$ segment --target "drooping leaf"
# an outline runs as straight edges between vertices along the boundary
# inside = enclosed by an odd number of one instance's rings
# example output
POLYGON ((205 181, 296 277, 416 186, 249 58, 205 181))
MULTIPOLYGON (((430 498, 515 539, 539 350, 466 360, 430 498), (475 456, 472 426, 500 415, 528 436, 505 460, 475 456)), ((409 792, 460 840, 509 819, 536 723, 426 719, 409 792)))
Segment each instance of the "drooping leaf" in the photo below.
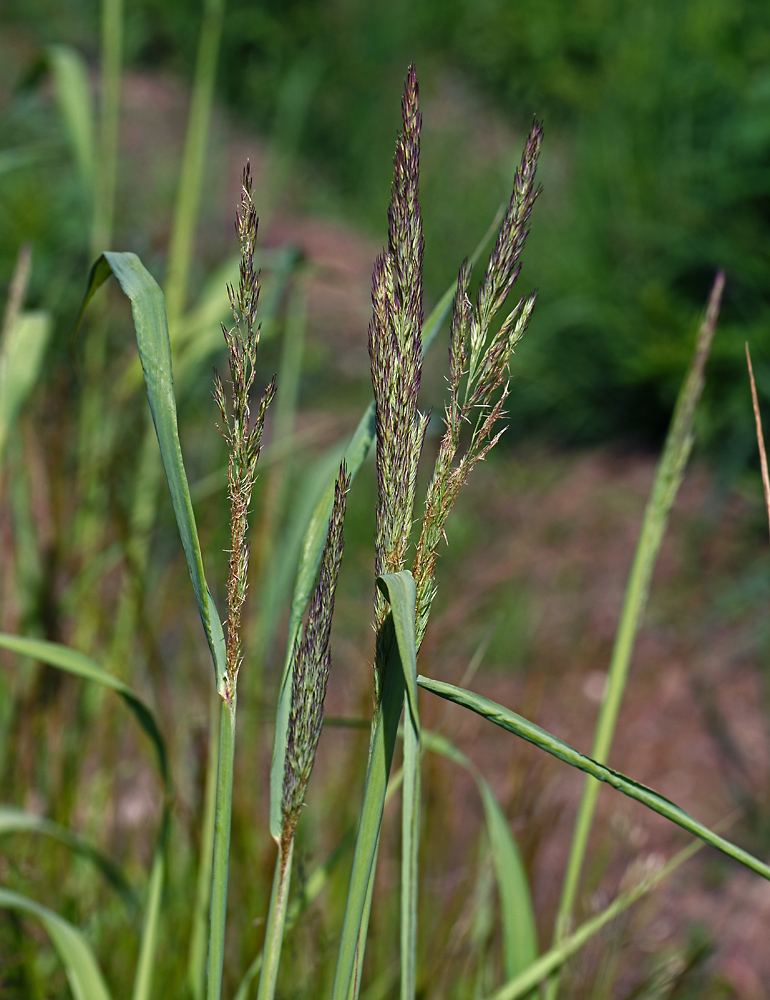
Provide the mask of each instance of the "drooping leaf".
POLYGON ((225 643, 223 629, 205 578, 202 555, 179 440, 171 361, 171 354, 163 292, 135 254, 106 252, 96 262, 91 270, 79 320, 97 290, 112 273, 131 302, 138 347, 152 414, 173 506, 201 618, 214 665, 217 689, 222 697, 226 697, 225 643))
POLYGON ((37 834, 51 838, 59 842, 75 853, 91 862, 107 879, 131 908, 136 908, 137 902, 135 894, 118 866, 113 862, 85 837, 51 820, 8 805, 0 805, 0 836, 18 833, 37 834))
POLYGON ((106 671, 88 657, 65 646, 43 640, 0 633, 0 647, 49 665, 83 679, 97 683, 119 694, 153 743, 164 785, 169 783, 165 745, 152 712, 128 685, 106 671))
POLYGON ((529 883, 519 851, 507 820, 491 788, 476 765, 452 743, 438 732, 422 730, 422 739, 424 747, 453 761, 468 771, 476 782, 482 802, 498 888, 500 903, 505 978, 512 979, 530 966, 537 959, 537 930, 529 883))
POLYGON ((707 828, 674 803, 646 786, 585 756, 550 733, 499 704, 474 693, 443 682, 418 675, 417 684, 427 690, 472 711, 504 729, 530 742, 554 756, 641 803, 770 881, 770 866, 707 828))
POLYGON ((111 1000, 111 996, 92 950, 82 932, 54 912, 38 903, 18 893, 0 888, 0 907, 16 910, 36 917, 42 924, 50 938, 65 968, 69 983, 76 1000, 111 1000))

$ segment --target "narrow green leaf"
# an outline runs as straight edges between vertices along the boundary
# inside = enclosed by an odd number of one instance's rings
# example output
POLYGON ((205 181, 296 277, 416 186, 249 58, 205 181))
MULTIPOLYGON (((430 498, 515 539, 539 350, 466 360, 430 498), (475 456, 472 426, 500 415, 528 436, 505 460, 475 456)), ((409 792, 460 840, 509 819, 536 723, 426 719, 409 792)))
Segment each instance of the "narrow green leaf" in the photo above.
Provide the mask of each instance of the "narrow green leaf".
POLYGON ((88 681, 92 681, 112 690, 120 695, 154 745, 163 782, 167 787, 169 781, 165 745, 152 712, 129 686, 106 671, 88 657, 65 646, 43 640, 0 633, 0 647, 57 668, 88 681))
POLYGON ((6 442, 19 412, 38 380, 52 327, 51 315, 42 311, 19 312, 10 319, 5 329, 0 349, 0 461, 1 465, 6 442))
POLYGON ((47 59, 51 73, 55 98, 59 108, 71 148, 85 186, 90 191, 94 182, 95 144, 95 119, 92 90, 85 62, 75 49, 66 45, 52 45, 47 50, 47 59))
POLYGON ((98 259, 92 268, 78 323, 95 292, 112 273, 131 302, 138 347, 148 393, 149 400, 175 514, 201 618, 213 660, 218 692, 225 699, 226 666, 224 632, 205 578, 202 555, 179 440, 171 361, 171 353, 163 295, 160 288, 135 254, 106 252, 98 259))
POLYGON ((573 955, 583 948, 590 938, 651 891, 664 879, 704 846, 701 842, 695 841, 678 853, 658 871, 641 879, 638 885, 622 893, 603 911, 583 924, 559 944, 554 946, 520 974, 508 982, 492 996, 489 1000, 517 1000, 528 995, 535 987, 563 965, 573 955))
POLYGON ((380 576, 376 583, 390 604, 406 687, 408 708, 404 729, 404 780, 402 802, 401 927, 401 1000, 413 1000, 416 994, 417 915, 420 818, 421 752, 417 686, 415 617, 416 587, 411 572, 403 572, 380 576))
MULTIPOLYGON (((375 710, 363 800, 350 880, 332 996, 332 1000, 347 1000, 357 997, 364 952, 366 929, 367 902, 374 873, 388 780, 404 697, 405 686, 404 671, 401 665, 398 644, 393 641, 391 657, 384 671, 380 702, 375 710)), ((388 617, 383 627, 387 627, 392 618, 388 617)))
POLYGON ((137 905, 136 896, 119 867, 86 838, 64 826, 47 819, 8 805, 0 805, 0 836, 17 833, 38 834, 49 837, 59 842, 75 853, 92 863, 113 886, 127 904, 134 910, 137 905))
MULTIPOLYGON (((270 833, 277 842, 280 837, 282 817, 281 805, 292 681, 292 653, 319 567, 332 510, 337 463, 333 473, 308 522, 303 541, 290 610, 285 660, 279 692, 270 779, 270 833)), ((374 440, 376 431, 374 402, 372 400, 361 418, 344 454, 344 459, 352 484, 365 459, 374 440)), ((422 326, 422 348, 423 356, 430 346, 450 311, 456 287, 454 282, 445 292, 422 326)), ((474 263, 496 231, 504 209, 503 205, 471 256, 474 263)))
POLYGON ((535 745, 561 760, 618 790, 641 803, 762 876, 770 881, 770 866, 710 830, 672 802, 653 790, 589 758, 551 734, 501 705, 474 693, 443 682, 418 675, 417 683, 426 690, 470 710, 535 745))
MULTIPOLYGON (((334 850, 324 863, 312 872, 305 883, 301 895, 293 900, 288 909, 285 927, 286 934, 294 927, 303 913, 320 894, 325 886, 332 872, 346 854, 352 844, 354 831, 351 829, 334 850)), ((262 968, 263 952, 260 951, 246 971, 234 995, 233 1000, 248 1000, 250 986, 262 968)))
MULTIPOLYGON (((608 672, 606 689, 597 721, 591 754, 602 765, 608 761, 628 676, 637 633, 646 607, 652 576, 671 511, 683 478, 694 440, 694 422, 705 379, 705 369, 714 337, 724 283, 724 275, 721 271, 716 277, 697 337, 693 359, 681 387, 645 512, 628 581, 608 672)), ((596 782, 586 779, 574 829, 555 927, 554 941, 558 942, 566 932, 571 919, 600 788, 596 782)), ((555 1000, 558 990, 558 981, 549 984, 548 1000, 555 1000)))
POLYGON ((512 979, 530 966, 537 958, 537 937, 536 924, 529 883, 519 851, 507 820, 491 788, 475 764, 445 737, 433 731, 422 730, 422 745, 430 751, 438 753, 466 769, 476 783, 481 797, 499 892, 505 978, 512 979))
POLYGON ((156 847, 147 898, 133 996, 133 1000, 148 1000, 151 994, 152 975, 159 942, 159 920, 165 871, 165 855, 168 824, 169 780, 165 745, 152 713, 127 685, 104 670, 84 655, 59 644, 0 633, 0 647, 45 663, 86 680, 92 681, 112 690, 120 695, 154 745, 166 793, 161 829, 156 847))
POLYGON ((69 983, 76 1000, 111 1000, 111 996, 91 948, 83 934, 71 924, 49 909, 22 895, 5 889, 0 889, 0 907, 30 914, 39 919, 52 941, 65 968, 69 983))
POLYGON ((167 808, 163 816, 161 831, 155 849, 148 889, 148 893, 139 952, 132 995, 133 1000, 150 1000, 152 993, 152 985, 157 953, 160 943, 160 917, 166 869, 166 854, 169 820, 167 808))

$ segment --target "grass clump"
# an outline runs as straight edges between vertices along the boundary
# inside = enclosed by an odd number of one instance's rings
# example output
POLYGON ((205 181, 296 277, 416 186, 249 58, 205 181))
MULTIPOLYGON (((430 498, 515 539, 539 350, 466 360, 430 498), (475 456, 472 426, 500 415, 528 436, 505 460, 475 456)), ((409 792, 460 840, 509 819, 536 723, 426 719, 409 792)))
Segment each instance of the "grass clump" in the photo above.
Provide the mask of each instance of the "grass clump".
MULTIPOLYGON (((154 426, 182 545, 215 671, 211 745, 197 864, 191 862, 172 890, 194 904, 186 928, 191 942, 186 984, 195 998, 246 1000, 258 975, 258 1000, 300 987, 281 961, 285 936, 329 880, 335 863, 354 840, 344 915, 333 911, 334 937, 340 936, 335 970, 326 969, 323 995, 349 1000, 360 996, 370 915, 379 905, 375 885, 386 801, 401 790, 400 900, 398 909, 400 997, 409 1000, 437 992, 421 959, 420 889, 424 753, 437 752, 470 772, 481 796, 500 901, 502 961, 490 966, 481 946, 465 988, 476 982, 478 995, 510 1000, 546 988, 544 995, 557 996, 559 969, 596 934, 694 852, 693 844, 666 865, 643 873, 593 918, 575 929, 571 922, 598 785, 602 781, 768 879, 770 867, 651 789, 606 765, 635 640, 666 524, 684 472, 724 282, 718 274, 658 468, 631 575, 591 757, 504 706, 445 679, 418 674, 418 658, 437 591, 436 563, 452 509, 472 471, 498 443, 503 432, 512 358, 533 314, 537 293, 525 293, 511 306, 539 188, 535 181, 544 132, 538 120, 530 128, 508 202, 475 296, 470 295, 472 262, 464 260, 455 283, 426 320, 423 309, 423 229, 419 195, 421 118, 416 72, 410 67, 406 78, 388 218, 388 243, 374 264, 369 349, 373 398, 347 447, 335 449, 333 468, 298 530, 302 540, 290 613, 284 672, 276 693, 268 825, 253 840, 265 841, 276 856, 261 949, 249 924, 238 942, 251 961, 237 986, 230 944, 245 921, 227 908, 233 808, 253 794, 236 770, 236 717, 239 674, 248 675, 249 523, 268 408, 282 385, 273 377, 254 404, 260 334, 260 276, 256 262, 258 221, 250 169, 244 171, 236 227, 239 249, 237 280, 227 284, 233 323, 223 328, 230 374, 228 383, 215 373, 214 394, 227 453, 227 490, 230 508, 226 622, 223 628, 209 585, 178 433, 168 316, 163 292, 135 254, 104 250, 91 271, 83 311, 101 284, 113 275, 129 300, 154 426), (373 444, 377 485, 373 540, 374 676, 366 770, 355 832, 345 831, 333 856, 291 891, 295 849, 322 728, 331 666, 332 629, 348 495, 373 444), (539 954, 535 912, 527 873, 508 821, 483 773, 445 737, 424 729, 421 696, 451 702, 589 775, 552 947, 539 954), (424 352, 450 312, 448 397, 440 440, 419 524, 414 523, 419 469, 430 417, 419 408, 424 352), (402 767, 391 777, 398 738, 403 742, 402 767), (481 972, 491 967, 493 984, 481 972)), ((161 724, 131 686, 84 654, 38 637, 2 634, 0 646, 120 694, 155 745, 163 789, 160 826, 149 874, 139 894, 130 892, 130 880, 71 830, 6 813, 6 828, 54 836, 90 861, 130 898, 140 897, 141 927, 136 936, 134 1000, 151 997, 154 981, 173 995, 182 985, 161 979, 162 957, 177 933, 165 906, 173 792, 161 724)), ((94 946, 75 924, 17 891, 2 889, 0 906, 38 918, 53 943, 76 995, 108 1000, 111 994, 94 946)), ((0 363, 7 364, 6 337, 20 315, 22 295, 15 294, 4 332, 0 363)), ((393 969, 378 969, 375 987, 394 982, 393 969)), ((239 882, 254 878, 256 865, 239 868, 239 882)), ((252 711, 248 721, 262 739, 262 727, 252 711)), ((4 410, 13 423, 21 399, 4 410)), ((182 328, 178 303, 171 327, 182 328)))

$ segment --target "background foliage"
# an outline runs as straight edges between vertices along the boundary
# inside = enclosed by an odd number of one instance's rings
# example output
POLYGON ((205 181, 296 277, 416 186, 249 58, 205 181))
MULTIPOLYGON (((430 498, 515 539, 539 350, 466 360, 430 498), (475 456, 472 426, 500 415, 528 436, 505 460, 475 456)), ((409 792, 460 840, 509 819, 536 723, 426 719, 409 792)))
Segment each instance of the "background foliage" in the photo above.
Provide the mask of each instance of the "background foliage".
MULTIPOLYGON (((428 251, 426 280, 434 298, 446 287, 470 233, 479 233, 505 194, 522 128, 534 112, 544 119, 548 136, 544 157, 545 194, 526 269, 543 293, 531 334, 519 350, 517 389, 511 401, 517 436, 542 434, 577 443, 620 436, 659 441, 685 364, 694 324, 718 265, 728 271, 722 335, 718 337, 701 436, 729 467, 743 465, 752 449, 741 358, 743 339, 755 345, 760 391, 770 389, 766 360, 770 322, 770 71, 765 60, 770 40, 770 14, 762 0, 655 0, 636 6, 613 0, 541 0, 510 4, 502 0, 396 3, 233 0, 227 7, 218 93, 241 117, 300 152, 293 193, 311 210, 338 211, 377 233, 386 201, 395 116, 392 99, 410 59, 418 61, 424 96, 452 119, 449 126, 426 134, 422 190, 428 251)), ((9 171, 0 176, 4 207, 2 275, 7 277, 22 223, 38 245, 41 287, 57 247, 57 277, 63 284, 62 259, 77 251, 78 198, 61 167, 52 174, 49 159, 40 173, 9 171), (41 179, 56 197, 39 199, 41 179)), ((178 0, 143 0, 128 6, 126 39, 128 64, 191 73, 197 41, 198 11, 178 0)), ((7 3, 5 21, 33 41, 71 41, 96 59, 95 8, 80 1, 21 3, 7 3)), ((4 147, 51 143, 55 130, 34 98, 15 98, 6 109, 4 147)))

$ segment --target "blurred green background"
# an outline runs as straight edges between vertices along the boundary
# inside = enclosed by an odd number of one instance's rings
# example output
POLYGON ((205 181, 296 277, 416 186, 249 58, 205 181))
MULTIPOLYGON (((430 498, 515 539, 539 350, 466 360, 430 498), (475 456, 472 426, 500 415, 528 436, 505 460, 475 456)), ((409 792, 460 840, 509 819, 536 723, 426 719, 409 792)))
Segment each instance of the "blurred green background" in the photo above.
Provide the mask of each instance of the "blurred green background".
MULTIPOLYGON (((250 127, 295 150, 292 190, 295 203, 309 213, 337 214, 383 241, 399 90, 408 62, 416 61, 421 83, 425 124, 422 189, 426 236, 427 297, 436 301, 508 192, 521 141, 534 113, 547 129, 540 175, 546 189, 536 209, 522 283, 541 289, 535 318, 517 357, 509 439, 537 436, 564 444, 623 439, 643 444, 660 442, 693 339, 695 326, 717 267, 727 269, 727 288, 699 436, 725 470, 742 467, 755 450, 743 354, 745 339, 753 346, 761 395, 770 390, 770 10, 764 0, 653 0, 637 5, 614 0, 420 0, 311 2, 304 0, 227 3, 217 95, 250 127)), ((5 46, 15 54, 4 66, 0 174, 0 284, 6 285, 21 239, 32 239, 36 247, 35 296, 59 316, 60 344, 80 291, 86 261, 84 207, 46 95, 17 88, 40 46, 71 42, 97 69, 99 12, 96 3, 77 0, 7 0, 4 6, 5 46), (30 149, 37 159, 21 168, 15 164, 30 149)), ((125 68, 192 76, 202 9, 184 0, 137 0, 126 6, 125 68)), ((118 193, 120 247, 147 251, 135 211, 118 193)), ((163 248, 153 248, 162 268, 163 248)))

